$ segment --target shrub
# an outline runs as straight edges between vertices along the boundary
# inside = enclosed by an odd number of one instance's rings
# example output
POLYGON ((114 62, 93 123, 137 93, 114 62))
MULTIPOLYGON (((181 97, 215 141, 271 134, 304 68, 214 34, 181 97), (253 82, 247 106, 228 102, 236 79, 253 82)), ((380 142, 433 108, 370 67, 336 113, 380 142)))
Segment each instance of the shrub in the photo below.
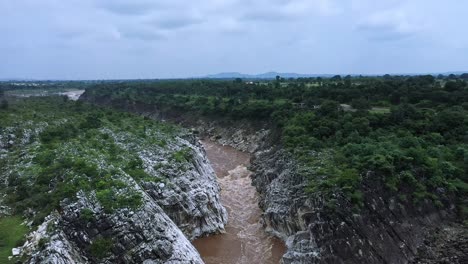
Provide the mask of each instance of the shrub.
POLYGON ((117 206, 116 199, 115 195, 116 196, 114 191, 110 189, 107 189, 99 191, 96 194, 98 200, 104 208, 104 211, 107 213, 112 213, 115 206, 116 207, 117 206))
POLYGON ((102 259, 110 255, 113 243, 111 239, 107 238, 99 238, 95 240, 94 240, 90 246, 89 249, 90 254, 95 258, 100 259, 102 259))
POLYGON ((180 163, 188 161, 190 161, 191 157, 192 157, 191 150, 190 148, 184 148, 184 149, 177 151, 172 154, 172 159, 177 162, 180 163))
POLYGON ((93 220, 94 219, 94 215, 93 211, 88 208, 85 208, 80 210, 80 219, 86 222, 89 222, 93 220))
POLYGON ((45 248, 49 241, 49 239, 47 238, 42 237, 39 241, 38 244, 39 249, 41 250, 45 249, 45 248))
POLYGON ((4 99, 4 100, 1 101, 0 105, 0 109, 4 110, 8 109, 9 106, 8 101, 4 99))
POLYGON ((70 123, 66 123, 66 124, 59 126, 50 126, 42 132, 39 136, 42 142, 47 143, 49 143, 55 141, 61 141, 68 140, 75 137, 78 133, 78 129, 72 124, 70 123))

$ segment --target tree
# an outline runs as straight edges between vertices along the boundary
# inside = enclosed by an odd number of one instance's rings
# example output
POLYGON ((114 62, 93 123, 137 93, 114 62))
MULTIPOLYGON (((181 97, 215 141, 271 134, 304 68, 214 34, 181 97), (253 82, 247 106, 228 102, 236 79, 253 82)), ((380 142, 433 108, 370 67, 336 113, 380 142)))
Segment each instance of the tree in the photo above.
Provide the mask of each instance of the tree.
POLYGON ((1 101, 0 105, 0 109, 5 109, 3 110, 8 109, 8 105, 9 107, 8 102, 8 101, 4 99, 4 100, 1 101))
POLYGON ((326 101, 325 101, 321 104, 319 110, 318 108, 318 113, 323 116, 335 116, 340 112, 341 108, 339 103, 335 101, 332 101, 328 100, 326 101))
POLYGON ((466 83, 465 83, 461 81, 449 81, 445 84, 444 89, 450 92, 459 91, 460 89, 460 91, 464 89, 466 83))
POLYGON ((460 75, 460 78, 466 80, 468 80, 468 73, 464 73, 460 75))
POLYGON ((369 103, 366 99, 362 98, 358 98, 360 99, 355 99, 351 101, 351 106, 356 109, 361 110, 366 110, 371 108, 370 104, 369 103))
POLYGON ((344 82, 346 87, 351 87, 352 81, 351 82, 352 77, 349 75, 348 75, 344 77, 344 82))
POLYGON ((321 77, 317 77, 317 79, 316 79, 319 84, 319 86, 322 86, 323 79, 321 77))
POLYGON ((274 85, 276 89, 280 88, 281 77, 278 75, 277 75, 275 80, 274 85))
POLYGON ((342 79, 340 75, 336 75, 332 77, 331 80, 334 81, 341 81, 341 79, 342 79))

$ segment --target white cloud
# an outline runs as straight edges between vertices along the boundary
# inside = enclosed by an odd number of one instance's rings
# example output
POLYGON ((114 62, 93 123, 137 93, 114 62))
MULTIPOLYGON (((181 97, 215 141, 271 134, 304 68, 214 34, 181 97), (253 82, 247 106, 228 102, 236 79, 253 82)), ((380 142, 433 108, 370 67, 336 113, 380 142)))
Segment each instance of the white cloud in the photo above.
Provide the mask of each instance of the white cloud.
POLYGON ((405 11, 401 10, 386 10, 380 12, 374 13, 365 18, 357 23, 357 29, 366 33, 370 38, 375 39, 381 39, 385 40, 392 39, 399 39, 411 36, 415 34, 420 30, 419 26, 409 21, 409 17, 405 11))
POLYGON ((448 0, 443 3, 433 0, 204 0, 196 1, 172 0, 0 0, 0 56, 4 63, 0 63, 0 76, 49 77, 72 76, 87 78, 137 76, 141 77, 190 76, 229 70, 249 72, 266 70, 312 72, 370 72, 383 69, 418 72, 418 67, 430 67, 418 61, 439 61, 433 67, 460 68, 467 60, 468 37, 462 33, 468 22, 465 12, 468 8, 468 2, 448 0), (410 58, 414 64, 401 63, 401 58, 410 58))

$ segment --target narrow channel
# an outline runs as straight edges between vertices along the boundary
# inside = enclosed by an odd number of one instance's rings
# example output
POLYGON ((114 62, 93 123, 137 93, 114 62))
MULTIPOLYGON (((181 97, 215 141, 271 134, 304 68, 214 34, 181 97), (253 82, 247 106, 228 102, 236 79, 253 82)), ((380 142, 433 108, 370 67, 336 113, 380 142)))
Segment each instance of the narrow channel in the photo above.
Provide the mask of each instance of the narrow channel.
POLYGON ((226 227, 226 233, 218 235, 197 239, 193 243, 201 255, 206 264, 249 264, 254 263, 277 264, 286 250, 284 243, 279 239, 268 235, 264 230, 260 222, 261 211, 258 205, 258 195, 254 187, 252 186, 250 177, 251 173, 247 168, 250 159, 250 155, 228 146, 224 146, 207 140, 202 141, 208 157, 214 169, 221 187, 221 201, 228 211, 229 217, 228 223, 226 227))

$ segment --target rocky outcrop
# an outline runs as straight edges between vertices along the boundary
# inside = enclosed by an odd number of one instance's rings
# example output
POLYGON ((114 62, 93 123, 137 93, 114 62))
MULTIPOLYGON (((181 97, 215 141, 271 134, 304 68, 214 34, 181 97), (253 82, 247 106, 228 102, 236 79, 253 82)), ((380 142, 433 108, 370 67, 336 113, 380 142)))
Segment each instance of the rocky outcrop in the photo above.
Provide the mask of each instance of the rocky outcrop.
POLYGON ((433 231, 424 239, 424 243, 418 249, 418 256, 410 263, 419 264, 453 263, 468 263, 468 230, 465 226, 451 223, 451 224, 441 226, 433 229, 433 231))
POLYGON ((56 213, 48 216, 45 220, 37 229, 37 230, 29 234, 26 244, 21 249, 21 254, 23 254, 24 258, 29 258, 29 263, 55 263, 59 264, 76 263, 89 263, 70 241, 62 230, 54 228, 58 223, 60 216, 56 213))
POLYGON ((169 263, 203 263, 198 253, 189 241, 158 205, 147 195, 143 196, 144 204, 140 209, 134 211, 123 209, 111 214, 106 214, 95 198, 79 193, 78 201, 64 206, 62 212, 51 217, 32 234, 27 244, 23 247, 25 252, 32 252, 29 263, 169 263), (84 210, 89 210, 86 219, 83 215, 84 210), (93 247, 97 243, 104 243, 105 240, 105 245, 93 247))
POLYGON ((336 195, 336 208, 331 209, 326 206, 326 201, 315 195, 305 193, 304 183, 308 181, 299 171, 298 167, 292 160, 290 156, 279 148, 266 147, 262 150, 257 152, 252 160, 253 182, 260 194, 260 205, 264 212, 264 222, 267 230, 287 240, 288 251, 283 257, 283 263, 408 263, 415 260, 418 255, 418 250, 432 231, 454 217, 453 206, 446 206, 447 210, 436 208, 432 203, 427 201, 417 205, 410 202, 399 202, 387 192, 376 176, 369 172, 364 179, 364 207, 358 210, 343 197, 336 195))
MULTIPOLYGON (((220 189, 213 170, 198 140, 191 134, 182 134, 175 138, 166 142, 164 147, 143 145, 128 134, 114 132, 104 128, 102 132, 112 136, 117 144, 127 151, 137 154, 142 161, 146 173, 158 180, 145 180, 138 182, 124 173, 120 180, 140 194, 142 198, 142 205, 136 210, 124 208, 109 212, 102 207, 93 191, 86 193, 82 192, 78 193, 76 201, 64 200, 59 211, 50 215, 37 231, 31 233, 25 245, 21 249, 22 257, 33 263, 203 263, 197 251, 191 244, 190 240, 210 234, 223 232, 227 217, 226 209, 221 205, 219 194, 220 189), (175 153, 181 153, 179 158, 174 158, 175 153)), ((101 160, 96 162, 102 164, 101 160)))
MULTIPOLYGON (((181 140, 182 145, 191 150, 191 155, 190 162, 186 164, 176 164, 172 168, 166 160, 166 168, 160 168, 159 172, 168 176, 168 183, 145 183, 143 186, 147 193, 161 206, 164 211, 177 225, 190 240, 210 234, 222 232, 227 221, 227 213, 225 209, 221 204, 219 195, 220 189, 214 172, 199 141, 192 135, 186 135, 187 140, 181 140)), ((145 152, 142 157, 148 168, 156 165, 151 163, 147 152, 145 152)))

